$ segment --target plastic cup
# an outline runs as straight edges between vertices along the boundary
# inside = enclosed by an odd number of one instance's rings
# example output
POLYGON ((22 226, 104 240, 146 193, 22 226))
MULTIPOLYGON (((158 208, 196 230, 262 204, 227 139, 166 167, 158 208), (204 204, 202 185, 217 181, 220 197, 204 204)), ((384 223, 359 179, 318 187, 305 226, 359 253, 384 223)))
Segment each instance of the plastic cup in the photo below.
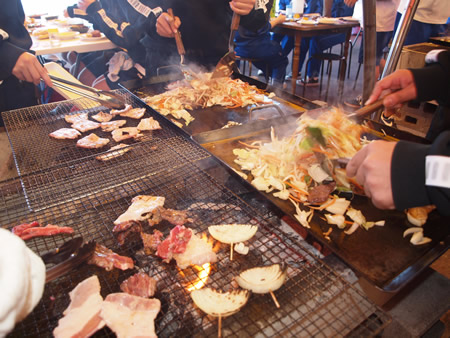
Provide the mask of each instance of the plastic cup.
POLYGON ((58 29, 56 28, 49 28, 48 31, 50 43, 51 46, 56 47, 61 45, 61 43, 58 29))

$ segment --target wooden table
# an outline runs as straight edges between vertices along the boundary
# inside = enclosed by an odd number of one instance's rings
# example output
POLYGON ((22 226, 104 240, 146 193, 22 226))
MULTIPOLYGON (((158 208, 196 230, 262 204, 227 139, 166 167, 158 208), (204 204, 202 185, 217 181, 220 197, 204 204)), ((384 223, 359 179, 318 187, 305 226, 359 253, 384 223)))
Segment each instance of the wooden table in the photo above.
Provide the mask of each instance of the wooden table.
MULTIPOLYGON (((343 33, 347 34, 344 44, 343 56, 346 61, 348 55, 349 41, 351 36, 352 28, 360 26, 358 21, 339 21, 338 23, 328 24, 324 24, 320 23, 316 25, 307 24, 302 24, 295 22, 285 22, 274 28, 274 32, 281 34, 290 35, 294 35, 294 51, 292 63, 293 67, 292 72, 292 84, 291 88, 292 94, 295 94, 297 76, 299 69, 299 60, 300 54, 301 38, 306 37, 312 37, 320 35, 325 35, 343 33)), ((346 62, 344 62, 342 67, 340 67, 339 78, 338 97, 341 98, 343 93, 343 88, 346 71, 346 62)))

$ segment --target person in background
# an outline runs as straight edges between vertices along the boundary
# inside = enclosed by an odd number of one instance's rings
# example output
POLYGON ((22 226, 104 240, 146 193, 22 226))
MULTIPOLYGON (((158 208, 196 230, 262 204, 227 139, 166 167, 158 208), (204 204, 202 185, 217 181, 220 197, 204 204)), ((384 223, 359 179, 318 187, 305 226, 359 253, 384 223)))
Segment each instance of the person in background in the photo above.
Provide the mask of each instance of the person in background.
MULTIPOLYGON (((385 61, 383 57, 385 48, 388 46, 393 34, 396 15, 396 11, 398 7, 400 0, 376 0, 376 57, 375 79, 379 79, 380 73, 384 67, 385 61)), ((358 95, 355 99, 343 102, 347 105, 353 108, 359 108, 362 104, 362 95, 358 95)), ((361 46, 359 54, 359 63, 363 64, 364 44, 364 34, 362 37, 361 46)), ((344 0, 347 6, 353 7, 358 0, 344 0)), ((389 125, 389 122, 385 123, 389 125)))
POLYGON ((280 44, 271 39, 270 31, 275 25, 282 23, 285 19, 285 15, 280 15, 270 21, 270 13, 274 0, 270 0, 266 5, 264 2, 257 3, 255 10, 256 14, 264 17, 267 22, 261 29, 254 31, 241 26, 236 33, 235 40, 236 45, 235 50, 237 56, 254 59, 253 64, 259 69, 265 72, 268 66, 269 75, 272 79, 274 84, 282 88, 285 78, 286 72, 286 68, 288 64, 288 60, 287 56, 283 54, 280 44))
POLYGON ((221 58, 228 52, 228 40, 230 33, 231 20, 233 12, 241 15, 240 26, 256 31, 266 24, 266 20, 255 13, 255 0, 219 0, 215 1, 205 0, 198 0, 189 2, 184 0, 176 0, 168 1, 156 0, 158 6, 162 7, 165 11, 158 18, 156 24, 143 42, 147 50, 147 65, 150 65, 149 75, 158 75, 158 70, 166 66, 179 65, 180 60, 173 37, 179 28, 186 52, 185 59, 185 64, 195 64, 209 70, 213 69, 221 58), (168 8, 173 8, 174 19, 166 12, 168 8))
POLYGON ((383 103, 390 115, 393 109, 397 108, 407 101, 415 99, 422 101, 434 99, 438 99, 439 105, 437 114, 440 118, 431 122, 437 124, 430 135, 426 135, 432 143, 427 145, 403 141, 396 142, 374 141, 362 148, 351 160, 347 166, 347 177, 355 177, 359 183, 363 185, 366 195, 371 198, 375 206, 382 209, 393 209, 404 210, 408 208, 434 204, 442 215, 450 215, 450 177, 449 173, 450 161, 450 52, 434 50, 427 54, 428 66, 418 69, 401 69, 384 78, 378 82, 366 104, 372 103, 380 97, 384 97, 383 103))
MULTIPOLYGON (((42 79, 48 87, 54 86, 46 70, 39 62, 30 49, 32 42, 31 38, 24 24, 25 20, 25 16, 22 5, 21 0, 11 0, 3 3, 0 13, 0 112, 21 108, 38 104, 36 93, 36 86, 42 79)), ((0 116, 0 126, 3 126, 3 121, 0 116)))
MULTIPOLYGON (((418 43, 427 42, 430 37, 436 37, 441 35, 445 30, 447 21, 450 16, 450 1, 446 0, 420 0, 409 30, 404 42, 404 45, 418 44, 418 43)), ((395 31, 399 24, 402 15, 406 9, 409 3, 409 0, 401 0, 398 9, 395 25, 395 31)))

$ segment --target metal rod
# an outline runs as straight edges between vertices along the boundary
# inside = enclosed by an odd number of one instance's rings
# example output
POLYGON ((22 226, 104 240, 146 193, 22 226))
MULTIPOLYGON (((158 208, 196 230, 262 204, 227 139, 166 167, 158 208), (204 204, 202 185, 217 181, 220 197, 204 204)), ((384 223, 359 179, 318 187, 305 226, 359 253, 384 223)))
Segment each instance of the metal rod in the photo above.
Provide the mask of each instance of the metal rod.
POLYGON ((410 0, 407 8, 402 15, 394 37, 392 43, 381 77, 382 78, 388 75, 394 71, 397 66, 401 53, 404 42, 408 33, 420 0, 410 0))
POLYGON ((366 102, 370 95, 374 87, 375 83, 376 51, 376 4, 375 0, 363 0, 363 11, 364 33, 364 48, 363 75, 363 102, 366 102))

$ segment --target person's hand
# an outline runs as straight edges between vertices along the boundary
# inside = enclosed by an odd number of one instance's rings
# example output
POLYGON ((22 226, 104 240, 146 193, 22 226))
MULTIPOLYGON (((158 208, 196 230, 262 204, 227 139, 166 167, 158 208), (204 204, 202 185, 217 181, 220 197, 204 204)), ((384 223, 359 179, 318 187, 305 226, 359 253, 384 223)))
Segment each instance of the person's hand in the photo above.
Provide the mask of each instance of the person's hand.
POLYGON ((282 23, 286 20, 286 16, 283 14, 278 15, 275 19, 274 17, 270 22, 272 28, 282 23))
POLYGON ((77 4, 78 9, 80 9, 86 11, 86 10, 89 6, 90 5, 96 1, 97 0, 79 0, 77 4))
POLYGON ((347 5, 349 7, 353 7, 357 1, 358 0, 344 0, 345 5, 347 5))
POLYGON ((250 13, 251 11, 255 6, 256 0, 231 0, 230 5, 231 9, 237 14, 242 15, 246 15, 250 13))
POLYGON ((46 69, 40 64, 35 55, 26 52, 21 54, 17 60, 15 65, 12 70, 12 74, 17 78, 22 81, 31 82, 37 85, 42 78, 48 87, 53 87, 52 82, 48 74, 46 69))
POLYGON ((63 14, 64 17, 68 18, 69 16, 67 9, 64 9, 63 14))
POLYGON ((380 141, 374 141, 365 146, 358 152, 354 156, 347 165, 346 172, 348 177, 355 177, 358 183, 364 187, 365 194, 369 197, 377 208, 384 209, 395 209, 393 198, 391 179, 391 161, 396 142, 380 141))
POLYGON ((175 36, 181 23, 180 19, 176 16, 172 18, 168 13, 164 12, 158 18, 156 24, 156 30, 159 35, 163 37, 171 38, 175 36))
POLYGON ((401 69, 396 71, 388 76, 377 82, 371 95, 365 105, 375 102, 380 97, 384 97, 383 104, 386 109, 384 115, 388 117, 394 114, 395 110, 401 107, 404 103, 417 97, 417 90, 411 70, 401 69))

